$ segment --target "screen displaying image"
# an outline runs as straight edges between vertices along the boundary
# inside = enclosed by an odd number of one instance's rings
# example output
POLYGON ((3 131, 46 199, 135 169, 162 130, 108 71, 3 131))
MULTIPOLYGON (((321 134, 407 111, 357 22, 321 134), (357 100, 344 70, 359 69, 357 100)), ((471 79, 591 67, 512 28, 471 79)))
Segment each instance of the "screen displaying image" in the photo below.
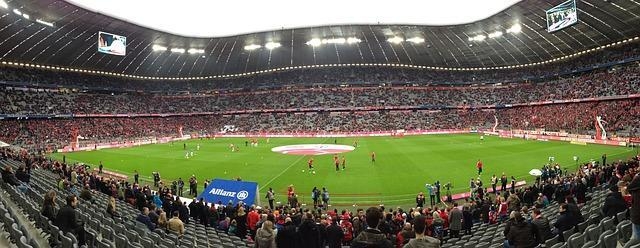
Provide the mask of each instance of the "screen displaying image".
POLYGON ((116 35, 104 32, 99 32, 98 37, 98 51, 102 53, 125 56, 126 52, 126 37, 124 36, 116 35))
POLYGON ((574 24, 578 22, 576 4, 575 0, 569 0, 550 9, 546 11, 547 24, 548 28, 548 32, 552 32, 557 31, 574 24))

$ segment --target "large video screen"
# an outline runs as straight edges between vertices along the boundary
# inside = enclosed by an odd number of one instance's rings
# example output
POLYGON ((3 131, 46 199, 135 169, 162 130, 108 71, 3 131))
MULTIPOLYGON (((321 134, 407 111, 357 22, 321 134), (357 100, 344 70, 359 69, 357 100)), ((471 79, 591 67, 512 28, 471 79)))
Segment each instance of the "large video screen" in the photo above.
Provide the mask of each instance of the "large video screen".
POLYGON ((562 29, 574 24, 578 21, 576 4, 575 0, 569 0, 550 9, 546 11, 546 15, 547 21, 548 32, 554 32, 562 29))
POLYGON ((115 55, 119 55, 124 56, 126 53, 126 38, 127 37, 108 33, 100 31, 98 35, 98 52, 115 55))

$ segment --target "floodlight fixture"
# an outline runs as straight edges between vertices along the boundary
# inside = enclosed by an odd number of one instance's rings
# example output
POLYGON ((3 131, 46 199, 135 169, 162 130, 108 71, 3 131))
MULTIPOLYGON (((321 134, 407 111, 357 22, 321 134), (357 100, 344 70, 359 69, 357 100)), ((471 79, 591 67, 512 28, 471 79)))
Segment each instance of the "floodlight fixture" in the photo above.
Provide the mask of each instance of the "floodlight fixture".
POLYGON ((281 47, 281 44, 276 42, 269 42, 265 44, 265 48, 269 49, 270 50, 280 47, 281 47))
POLYGON ((387 41, 394 44, 398 44, 404 41, 404 39, 400 37, 396 36, 395 37, 389 38, 388 37, 387 41))
POLYGON ((244 46, 244 49, 247 50, 252 51, 250 50, 255 50, 262 47, 263 46, 255 44, 252 44, 244 46))

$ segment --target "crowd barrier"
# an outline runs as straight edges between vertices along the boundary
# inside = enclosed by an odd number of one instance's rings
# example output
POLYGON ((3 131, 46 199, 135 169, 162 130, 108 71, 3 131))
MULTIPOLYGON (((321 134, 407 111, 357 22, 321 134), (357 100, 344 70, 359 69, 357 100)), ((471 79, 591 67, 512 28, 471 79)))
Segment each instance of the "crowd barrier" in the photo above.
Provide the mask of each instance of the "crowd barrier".
POLYGON ((518 132, 502 130, 494 131, 484 131, 483 133, 485 134, 498 136, 504 138, 520 138, 529 140, 550 141, 561 141, 570 142, 573 144, 597 144, 617 146, 626 146, 629 142, 629 138, 614 138, 606 140, 600 140, 592 138, 590 135, 577 135, 565 133, 553 132, 548 133, 540 131, 536 131, 518 132))

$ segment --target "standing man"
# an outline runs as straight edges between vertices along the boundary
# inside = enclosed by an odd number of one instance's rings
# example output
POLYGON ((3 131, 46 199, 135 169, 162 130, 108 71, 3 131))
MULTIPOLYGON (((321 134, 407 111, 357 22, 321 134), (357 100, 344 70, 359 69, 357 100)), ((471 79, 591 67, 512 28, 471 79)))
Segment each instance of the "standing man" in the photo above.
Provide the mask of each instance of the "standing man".
POLYGON ((338 158, 337 153, 334 157, 334 162, 336 171, 337 173, 340 169, 339 168, 340 162, 338 158))
POLYGON ((178 183, 177 181, 178 190, 177 194, 180 198, 181 197, 183 196, 183 192, 184 182, 181 177, 180 179, 179 177, 178 183))
POLYGON ((139 174, 137 170, 134 170, 134 182, 135 184, 139 184, 139 174))
POLYGON ((430 198, 430 205, 433 207, 435 204, 435 189, 432 185, 428 184, 425 185, 429 194, 430 198))
POLYGON ((99 166, 99 174, 102 174, 103 172, 103 166, 102 161, 100 161, 99 166))
POLYGON ((272 188, 270 187, 267 193, 265 198, 267 198, 269 203, 270 210, 274 210, 274 205, 273 205, 275 197, 274 193, 272 188))
POLYGON ((371 152, 371 161, 374 165, 375 164, 375 160, 376 156, 375 152, 371 152))
POLYGON ((436 203, 440 203, 441 201, 441 186, 439 181, 440 180, 436 181, 434 185, 435 187, 436 203))
POLYGON ((425 200, 425 196, 424 196, 423 192, 421 192, 417 195, 416 199, 416 203, 417 207, 422 208, 424 207, 425 200))
POLYGON ((346 162, 346 160, 344 156, 342 156, 341 165, 342 163, 342 170, 345 170, 346 162))
POLYGON ((329 196, 329 192, 323 187, 322 196, 323 206, 324 204, 325 209, 328 209, 329 196))
POLYGON ((483 168, 483 164, 481 160, 479 158, 476 164, 477 169, 478 171, 478 175, 481 175, 483 168))
POLYGON ((508 182, 507 176, 506 176, 504 172, 503 172, 501 177, 500 180, 501 184, 501 188, 500 192, 505 192, 506 190, 506 186, 508 182))
POLYGON ((491 184, 493 192, 493 193, 497 195, 498 194, 496 186, 497 186, 497 182, 498 180, 495 174, 494 173, 491 179, 491 184))
POLYGON ((314 171, 313 162, 313 157, 311 157, 308 161, 308 167, 309 173, 312 173, 314 171))
POLYGON ((449 220, 449 228, 451 232, 450 236, 453 238, 453 237, 460 238, 460 231, 462 228, 462 223, 463 215, 462 211, 458 208, 458 203, 454 201, 453 206, 453 207, 450 212, 448 218, 449 216, 448 222, 449 220))
POLYGON ((606 166, 607 155, 605 154, 603 154, 602 157, 602 166, 606 166))

